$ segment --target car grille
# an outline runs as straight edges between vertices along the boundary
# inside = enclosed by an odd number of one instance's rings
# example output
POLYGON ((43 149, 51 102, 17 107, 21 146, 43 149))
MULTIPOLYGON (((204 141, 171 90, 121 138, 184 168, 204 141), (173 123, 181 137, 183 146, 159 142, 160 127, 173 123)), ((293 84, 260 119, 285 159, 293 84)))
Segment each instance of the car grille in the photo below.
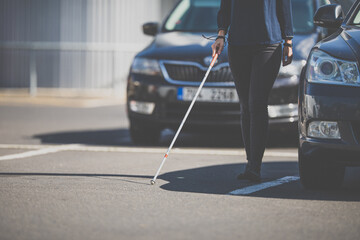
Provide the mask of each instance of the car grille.
POLYGON ((298 86, 292 86, 290 87, 273 88, 270 94, 269 101, 269 105, 275 105, 293 103, 297 103, 298 101, 298 86))
MULTIPOLYGON (((207 104, 197 103, 193 108, 189 116, 188 121, 191 122, 205 121, 206 122, 236 122, 240 123, 240 106, 237 104, 225 104, 217 103, 207 104)), ((163 105, 163 113, 164 113, 163 117, 167 119, 175 120, 180 122, 183 118, 188 108, 190 103, 176 102, 178 103, 167 103, 163 105)))
MULTIPOLYGON (((192 64, 182 64, 164 63, 165 70, 171 81, 188 82, 201 82, 206 72, 203 68, 198 66, 196 63, 192 64)), ((207 83, 233 83, 233 77, 230 69, 228 65, 226 65, 217 68, 213 68, 209 75, 207 79, 207 83)))

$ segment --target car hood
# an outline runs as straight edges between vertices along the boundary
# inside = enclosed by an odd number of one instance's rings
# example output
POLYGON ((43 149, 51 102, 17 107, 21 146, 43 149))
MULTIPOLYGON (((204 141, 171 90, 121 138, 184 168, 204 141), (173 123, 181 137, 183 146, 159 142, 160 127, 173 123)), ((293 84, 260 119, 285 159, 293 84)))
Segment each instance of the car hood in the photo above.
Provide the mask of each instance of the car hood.
POLYGON ((359 61, 360 53, 360 30, 353 28, 341 28, 335 33, 317 44, 315 47, 320 49, 337 58, 353 61, 359 61))
MULTIPOLYGON (((183 61, 194 61, 204 65, 203 59, 206 57, 211 56, 212 52, 211 49, 211 45, 213 41, 203 38, 201 33, 168 32, 170 33, 161 33, 157 35, 152 43, 145 49, 136 56, 140 57, 144 57, 158 59, 178 60, 183 61)), ((219 57, 219 62, 227 62, 227 51, 225 48, 224 51, 219 57)), ((214 34, 205 34, 206 36, 213 35, 214 34)))
MULTIPOLYGON (((136 56, 157 59, 162 59, 186 61, 194 61, 204 65, 204 58, 212 55, 211 48, 212 40, 205 39, 202 35, 202 33, 169 32, 167 33, 161 33, 157 35, 152 43, 145 49, 136 56)), ((315 32, 310 34, 302 35, 295 35, 293 40, 294 50, 294 60, 302 60, 306 59, 311 49, 315 44, 318 36, 315 32)), ((219 63, 224 62, 228 62, 227 47, 225 47, 224 51, 219 57, 219 63)), ((214 35, 214 33, 203 33, 207 36, 214 35)))

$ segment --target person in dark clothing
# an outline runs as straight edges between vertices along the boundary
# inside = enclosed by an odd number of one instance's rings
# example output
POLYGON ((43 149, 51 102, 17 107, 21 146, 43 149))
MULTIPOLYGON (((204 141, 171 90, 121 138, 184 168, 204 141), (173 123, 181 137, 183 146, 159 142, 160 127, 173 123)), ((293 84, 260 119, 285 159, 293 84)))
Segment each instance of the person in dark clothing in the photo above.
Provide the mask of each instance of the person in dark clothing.
POLYGON ((230 67, 233 75, 237 92, 239 97, 241 110, 241 122, 242 136, 245 147, 248 162, 244 172, 238 175, 238 179, 244 179, 256 182, 261 182, 261 165, 266 143, 268 128, 268 101, 269 95, 278 73, 282 58, 283 66, 290 64, 293 56, 292 47, 292 40, 293 36, 292 21, 291 0, 221 0, 221 3, 217 18, 218 26, 218 36, 214 44, 212 45, 213 55, 221 53, 224 47, 225 41, 225 36, 228 32, 228 54, 230 67))

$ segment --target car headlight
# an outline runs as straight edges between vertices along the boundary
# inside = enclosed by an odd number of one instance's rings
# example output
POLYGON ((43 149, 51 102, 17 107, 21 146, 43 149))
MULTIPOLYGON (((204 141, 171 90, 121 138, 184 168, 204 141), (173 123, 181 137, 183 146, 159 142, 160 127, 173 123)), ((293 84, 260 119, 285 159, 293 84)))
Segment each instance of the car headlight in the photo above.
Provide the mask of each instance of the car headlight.
POLYGON ((278 77, 281 78, 290 78, 294 76, 299 76, 303 67, 305 66, 306 62, 305 60, 301 60, 299 61, 293 61, 291 64, 284 67, 282 65, 280 68, 278 77))
POLYGON ((340 131, 339 130, 338 123, 336 122, 322 121, 311 121, 308 127, 308 136, 311 137, 320 138, 337 139, 341 139, 340 131))
POLYGON ((354 86, 360 86, 359 70, 356 62, 353 62, 335 58, 322 51, 318 50, 313 50, 311 54, 308 66, 307 73, 307 78, 309 82, 323 83, 354 86))
POLYGON ((132 73, 135 73, 148 75, 157 76, 161 75, 161 72, 160 67, 158 61, 153 59, 139 58, 135 58, 132 65, 131 70, 132 73))

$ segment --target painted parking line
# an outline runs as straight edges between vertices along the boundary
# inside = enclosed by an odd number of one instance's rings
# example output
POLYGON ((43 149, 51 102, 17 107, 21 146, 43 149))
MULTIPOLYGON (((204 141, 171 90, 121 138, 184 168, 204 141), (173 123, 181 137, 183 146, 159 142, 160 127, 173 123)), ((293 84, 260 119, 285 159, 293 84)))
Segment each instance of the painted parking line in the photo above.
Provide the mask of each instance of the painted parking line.
POLYGON ((0 157, 0 161, 12 160, 17 159, 26 158, 36 156, 43 155, 51 153, 55 153, 60 151, 75 150, 80 145, 72 144, 70 145, 62 145, 45 148, 43 148, 36 150, 26 152, 22 153, 14 154, 3 156, 0 157))
MULTIPOLYGON (((160 153, 162 154, 166 152, 167 148, 137 147, 111 147, 95 146, 91 146, 76 144, 76 147, 66 149, 66 147, 71 145, 60 145, 64 150, 79 151, 104 152, 111 152, 134 153, 160 153)), ((194 149, 174 148, 171 153, 181 154, 200 155, 217 155, 240 156, 247 156, 244 150, 218 149, 194 149)), ((57 145, 26 145, 4 144, 0 144, 0 149, 43 149, 52 148, 57 145)), ((264 156, 269 157, 297 158, 297 152, 282 151, 266 150, 264 156)))
POLYGON ((112 106, 120 105, 124 105, 124 100, 120 99, 113 98, 97 99, 85 99, 77 98, 55 97, 34 97, 36 98, 26 96, 12 97, 0 96, 0 105, 7 106, 21 106, 25 105, 44 106, 60 107, 83 108, 92 108, 112 106))
POLYGON ((300 178, 297 176, 288 176, 269 182, 267 182, 251 186, 235 190, 227 194, 232 195, 246 195, 263 190, 269 188, 281 185, 287 183, 295 181, 298 181, 300 178))

